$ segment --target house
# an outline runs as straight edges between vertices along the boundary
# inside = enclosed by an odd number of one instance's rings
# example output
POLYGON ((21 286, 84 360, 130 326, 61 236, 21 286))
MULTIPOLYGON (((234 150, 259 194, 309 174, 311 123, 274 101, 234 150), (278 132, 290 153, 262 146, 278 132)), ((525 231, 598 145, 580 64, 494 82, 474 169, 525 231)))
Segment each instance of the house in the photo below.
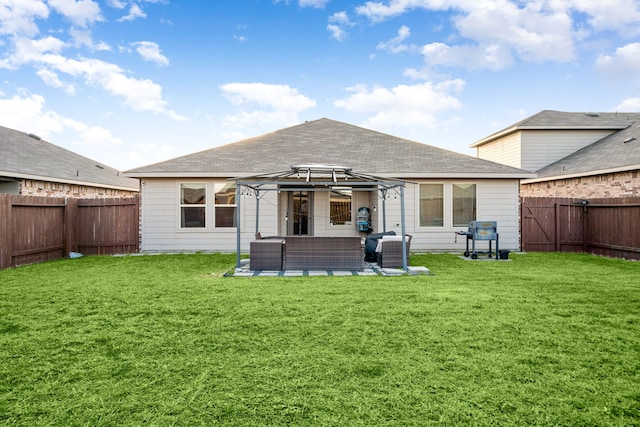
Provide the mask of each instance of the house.
POLYGON ((519 249, 519 180, 536 176, 518 168, 468 156, 324 118, 163 162, 126 171, 124 175, 141 179, 141 250, 148 252, 184 251, 213 251, 236 252, 238 241, 242 252, 247 251, 257 229, 264 235, 364 236, 357 228, 357 215, 361 208, 368 208, 372 232, 387 231, 401 232, 403 211, 405 232, 412 235, 411 251, 462 250, 466 242, 456 239, 455 231, 466 230, 470 220, 497 220, 501 249, 519 249), (289 174, 295 181, 269 192, 237 191, 235 177, 272 176, 276 173, 290 172, 303 165, 318 165, 325 170, 332 169, 367 176, 366 188, 356 187, 351 181, 338 185, 312 182, 302 174, 289 174), (375 183, 386 180, 403 180, 402 193, 396 187, 387 191, 375 183))
POLYGON ((611 199, 640 196, 640 113, 627 113, 565 112, 545 110, 478 141, 470 146, 476 148, 478 157, 537 173, 536 177, 521 180, 521 197, 539 197, 611 199))
POLYGON ((0 146, 2 154, 0 158, 0 193, 31 196, 85 198, 127 197, 139 194, 139 180, 126 177, 119 171, 96 161, 82 156, 43 140, 38 136, 0 126, 0 146))

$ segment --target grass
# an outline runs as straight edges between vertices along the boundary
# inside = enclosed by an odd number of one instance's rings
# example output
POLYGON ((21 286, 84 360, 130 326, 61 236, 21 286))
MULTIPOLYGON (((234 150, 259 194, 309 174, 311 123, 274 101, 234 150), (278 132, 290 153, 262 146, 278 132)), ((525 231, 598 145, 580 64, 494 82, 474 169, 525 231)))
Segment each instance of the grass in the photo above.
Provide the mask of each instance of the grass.
POLYGON ((468 262, 448 254, 412 255, 411 264, 428 266, 436 276, 370 277, 237 278, 221 276, 235 264, 233 255, 171 255, 124 257, 86 257, 0 271, 0 425, 192 426, 203 425, 326 425, 337 426, 512 425, 621 426, 640 424, 640 264, 579 254, 511 254, 512 262, 468 262))

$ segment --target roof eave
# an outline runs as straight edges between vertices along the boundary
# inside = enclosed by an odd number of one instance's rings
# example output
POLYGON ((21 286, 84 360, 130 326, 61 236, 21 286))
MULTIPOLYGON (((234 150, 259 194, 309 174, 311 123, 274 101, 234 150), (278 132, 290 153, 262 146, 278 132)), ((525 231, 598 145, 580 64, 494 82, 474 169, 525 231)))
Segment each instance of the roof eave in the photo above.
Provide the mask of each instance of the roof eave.
MULTIPOLYGON (((393 173, 373 172, 363 171, 358 173, 370 174, 386 178, 391 178, 402 179, 406 178, 411 179, 419 178, 428 179, 522 179, 533 178, 537 176, 535 173, 529 173, 525 172, 519 173, 494 172, 490 173, 479 173, 467 172, 453 173, 449 172, 445 173, 439 172, 414 173, 400 172, 393 173)), ((140 178, 219 178, 240 177, 255 175, 247 172, 227 172, 223 173, 217 172, 168 172, 164 173, 156 172, 137 173, 135 172, 125 172, 125 176, 140 178)))
POLYGON ((5 176, 14 178, 35 180, 68 184, 94 187, 98 188, 113 189, 118 190, 139 192, 139 187, 131 187, 114 185, 87 181, 75 180, 53 177, 20 173, 5 171, 0 170, 0 176, 5 176))
POLYGON ((618 124, 620 125, 584 126, 577 125, 561 126, 529 126, 525 125, 519 126, 514 126, 477 141, 470 145, 470 148, 476 148, 515 132, 525 130, 613 130, 611 131, 625 129, 630 125, 626 124, 618 124))
POLYGON ((602 175, 606 174, 630 171, 635 170, 640 170, 640 163, 635 165, 631 165, 614 168, 602 169, 598 170, 586 171, 568 174, 553 175, 553 176, 535 178, 531 179, 526 179, 521 182, 523 184, 531 184, 535 183, 565 179, 578 178, 587 176, 602 175))

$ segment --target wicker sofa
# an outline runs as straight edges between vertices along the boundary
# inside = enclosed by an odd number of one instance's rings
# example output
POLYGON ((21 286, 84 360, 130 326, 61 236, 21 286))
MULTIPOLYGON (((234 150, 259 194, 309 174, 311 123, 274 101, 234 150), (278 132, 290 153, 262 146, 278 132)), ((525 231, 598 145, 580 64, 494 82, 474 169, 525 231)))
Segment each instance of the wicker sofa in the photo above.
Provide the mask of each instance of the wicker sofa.
POLYGON ((326 237, 304 236, 286 236, 284 248, 284 268, 288 270, 345 270, 362 271, 364 267, 364 254, 362 241, 361 237, 326 237))
MULTIPOLYGON (((376 249, 377 264, 383 268, 396 268, 403 267, 402 244, 401 236, 383 236, 378 242, 378 246, 376 249)), ((406 235, 406 245, 407 265, 409 256, 412 235, 406 235)))

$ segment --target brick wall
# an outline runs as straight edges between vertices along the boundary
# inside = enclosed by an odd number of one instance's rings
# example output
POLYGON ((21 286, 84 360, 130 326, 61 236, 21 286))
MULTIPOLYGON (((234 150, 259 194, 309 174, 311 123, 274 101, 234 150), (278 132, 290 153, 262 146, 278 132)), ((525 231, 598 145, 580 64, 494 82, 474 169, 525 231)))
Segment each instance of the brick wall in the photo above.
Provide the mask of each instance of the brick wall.
POLYGON ((522 197, 549 197, 572 198, 611 198, 634 197, 640 196, 640 170, 632 171, 558 180, 528 184, 521 184, 520 192, 522 197))
POLYGON ((22 180, 20 183, 20 190, 19 194, 26 196, 55 197, 88 198, 128 197, 136 196, 138 192, 78 185, 34 180, 22 180))

